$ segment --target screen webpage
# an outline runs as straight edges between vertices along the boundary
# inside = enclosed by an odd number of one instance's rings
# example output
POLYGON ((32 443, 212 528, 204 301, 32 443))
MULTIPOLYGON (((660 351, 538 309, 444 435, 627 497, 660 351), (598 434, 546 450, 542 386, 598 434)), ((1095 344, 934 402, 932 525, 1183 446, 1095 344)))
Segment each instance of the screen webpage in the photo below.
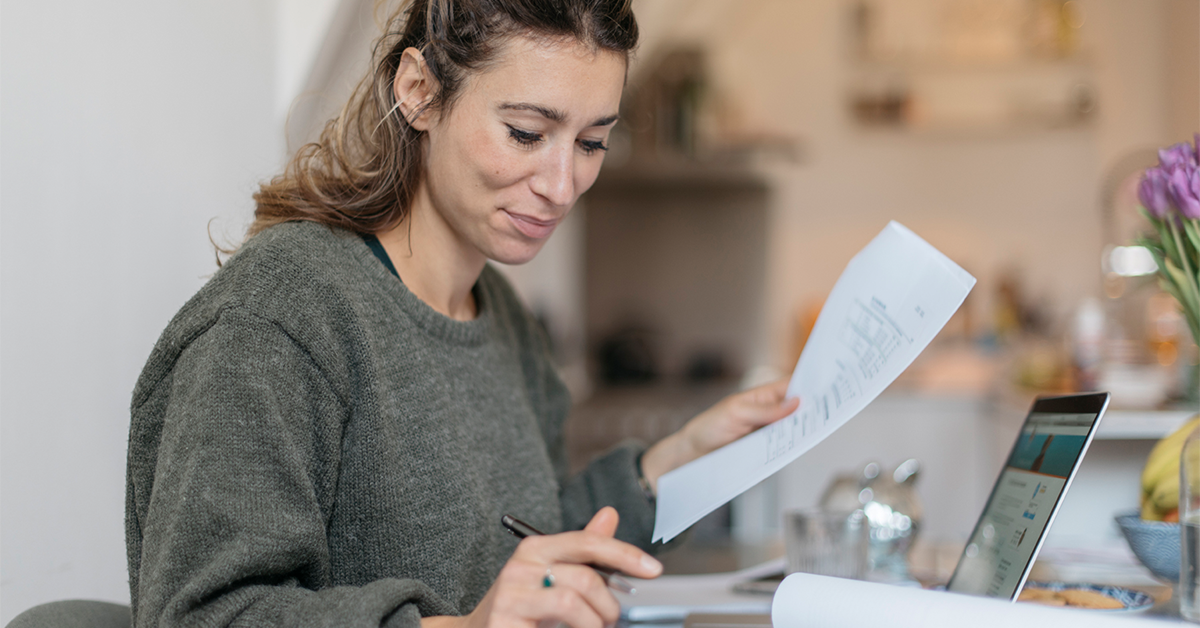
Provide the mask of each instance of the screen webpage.
POLYGON ((947 588, 957 592, 1003 598, 1013 597, 1071 473, 1087 442, 1096 414, 1065 414, 1033 413, 1027 420, 980 520, 961 557, 955 575, 947 588))

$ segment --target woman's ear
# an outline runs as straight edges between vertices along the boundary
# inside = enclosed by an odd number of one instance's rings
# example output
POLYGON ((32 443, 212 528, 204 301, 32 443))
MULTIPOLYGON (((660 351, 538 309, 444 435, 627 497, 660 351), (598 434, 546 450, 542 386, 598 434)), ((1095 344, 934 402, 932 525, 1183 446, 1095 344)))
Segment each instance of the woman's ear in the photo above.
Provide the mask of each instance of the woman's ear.
POLYGON ((430 75, 421 52, 415 48, 410 47, 403 51, 393 84, 394 95, 399 111, 414 129, 421 131, 428 130, 433 120, 433 114, 429 109, 429 105, 435 93, 436 88, 435 81, 430 75))

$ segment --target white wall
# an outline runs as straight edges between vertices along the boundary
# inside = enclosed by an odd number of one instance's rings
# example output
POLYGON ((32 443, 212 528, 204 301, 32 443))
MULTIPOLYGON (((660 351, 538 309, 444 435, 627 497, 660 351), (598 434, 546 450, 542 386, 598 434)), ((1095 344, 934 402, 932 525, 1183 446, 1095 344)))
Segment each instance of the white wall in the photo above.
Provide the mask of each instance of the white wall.
MULTIPOLYGON (((1168 124, 1169 113, 1180 108, 1196 112, 1200 102, 1178 103, 1176 86, 1194 84, 1195 77, 1170 75, 1170 71, 1192 73, 1196 65, 1170 63, 1172 15, 1195 18, 1172 0, 1083 0, 1082 65, 1091 76, 1099 104, 1095 121, 1084 128, 1040 131, 1015 128, 949 133, 918 133, 864 130, 851 120, 847 103, 857 67, 850 51, 850 0, 697 0, 682 19, 672 22, 665 17, 684 10, 680 0, 639 0, 649 28, 640 59, 652 60, 656 50, 675 45, 701 45, 708 54, 713 90, 747 129, 800 138, 805 158, 798 164, 775 162, 764 167, 776 187, 770 235, 763 361, 789 369, 797 310, 823 299, 852 253, 866 244, 891 218, 905 223, 976 275, 980 281, 968 305, 977 323, 987 323, 998 273, 1012 267, 1021 275, 1031 296, 1045 300, 1061 321, 1085 296, 1099 294, 1101 245, 1099 195, 1105 170, 1129 152, 1191 138, 1168 124)), ((1191 39, 1178 35, 1187 52, 1200 24, 1192 24, 1191 39)), ((1029 74, 1063 71, 1059 68, 1030 66, 1029 74)))
POLYGON ((215 269, 206 226, 237 241, 251 215, 254 184, 277 169, 282 147, 281 125, 275 108, 275 0, 207 0, 203 2, 161 2, 150 0, 26 2, 7 0, 0 7, 0 468, 0 625, 33 604, 65 597, 128 601, 123 522, 125 458, 130 397, 136 376, 168 319, 215 269))
POLYGON ((276 66, 276 111, 284 118, 291 107, 295 96, 307 87, 312 72, 317 63, 327 33, 341 5, 346 4, 339 0, 291 0, 278 3, 277 11, 276 66))

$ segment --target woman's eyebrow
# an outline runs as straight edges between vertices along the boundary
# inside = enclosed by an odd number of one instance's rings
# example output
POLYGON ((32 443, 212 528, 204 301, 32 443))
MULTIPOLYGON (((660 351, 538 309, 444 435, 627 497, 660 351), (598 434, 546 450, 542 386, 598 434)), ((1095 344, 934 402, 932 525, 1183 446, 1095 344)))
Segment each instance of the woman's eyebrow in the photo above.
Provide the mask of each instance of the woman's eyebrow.
POLYGON ((599 127, 608 126, 615 123, 619 119, 618 115, 614 114, 614 115, 607 116, 593 121, 590 127, 599 127))
MULTIPOLYGON (((566 121, 567 115, 563 112, 559 110, 531 103, 501 103, 498 108, 502 110, 527 111, 531 111, 547 119, 557 123, 562 123, 566 121)), ((620 118, 616 114, 600 118, 592 122, 588 127, 596 127, 607 126, 616 122, 620 118)))

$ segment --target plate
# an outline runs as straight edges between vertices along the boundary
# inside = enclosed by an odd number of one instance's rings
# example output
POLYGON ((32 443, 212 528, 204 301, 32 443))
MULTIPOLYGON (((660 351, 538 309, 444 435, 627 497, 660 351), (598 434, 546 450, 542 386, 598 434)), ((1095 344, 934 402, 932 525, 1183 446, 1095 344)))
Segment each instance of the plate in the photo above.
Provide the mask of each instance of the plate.
POLYGON ((1137 612, 1144 611, 1154 606, 1156 602, 1153 596, 1144 592, 1117 586, 1056 582, 1027 582, 1024 589, 1034 588, 1054 591, 1077 590, 1093 591, 1115 599, 1124 605, 1124 609, 1086 609, 1104 612, 1137 612))

